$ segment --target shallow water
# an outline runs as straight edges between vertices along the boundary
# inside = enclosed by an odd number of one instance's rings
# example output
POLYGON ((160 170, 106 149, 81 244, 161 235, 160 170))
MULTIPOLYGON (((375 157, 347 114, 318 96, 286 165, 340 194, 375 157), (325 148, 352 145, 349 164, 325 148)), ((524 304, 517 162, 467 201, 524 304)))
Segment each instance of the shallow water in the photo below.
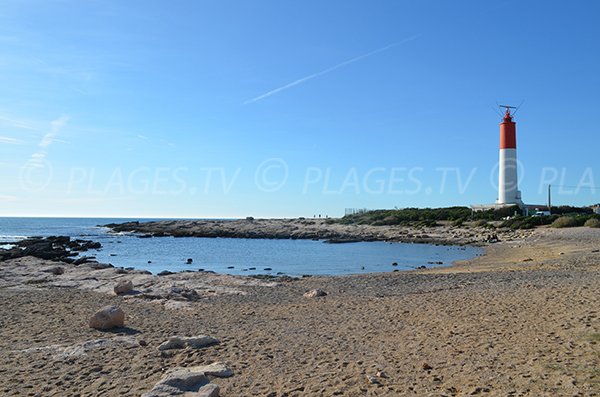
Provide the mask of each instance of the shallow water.
POLYGON ((418 244, 375 242, 364 242, 341 244, 328 244, 321 241, 303 240, 288 240, 175 237, 140 238, 128 233, 114 234, 99 225, 115 222, 124 222, 132 219, 80 218, 0 218, 0 243, 14 241, 29 236, 65 235, 98 241, 102 244, 103 249, 90 251, 85 255, 95 255, 98 261, 119 266, 148 270, 155 273, 165 270, 174 271, 203 269, 225 274, 244 275, 260 274, 313 275, 339 275, 413 269, 420 266, 450 265, 453 261, 472 258, 480 254, 482 249, 474 247, 442 246, 418 244), (188 258, 193 259, 191 264, 186 263, 188 258))

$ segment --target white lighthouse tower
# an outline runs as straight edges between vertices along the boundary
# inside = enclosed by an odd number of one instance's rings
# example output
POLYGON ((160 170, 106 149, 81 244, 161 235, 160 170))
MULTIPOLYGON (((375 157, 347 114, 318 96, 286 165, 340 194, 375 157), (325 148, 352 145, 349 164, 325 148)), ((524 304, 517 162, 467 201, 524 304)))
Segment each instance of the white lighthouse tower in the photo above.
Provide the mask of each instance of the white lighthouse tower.
POLYGON ((499 162, 499 174, 498 195, 497 204, 504 205, 517 205, 522 206, 521 194, 518 188, 518 176, 517 171, 518 165, 517 161, 516 138, 516 124, 511 113, 512 106, 503 106, 506 110, 504 118, 500 125, 500 139, 499 162))

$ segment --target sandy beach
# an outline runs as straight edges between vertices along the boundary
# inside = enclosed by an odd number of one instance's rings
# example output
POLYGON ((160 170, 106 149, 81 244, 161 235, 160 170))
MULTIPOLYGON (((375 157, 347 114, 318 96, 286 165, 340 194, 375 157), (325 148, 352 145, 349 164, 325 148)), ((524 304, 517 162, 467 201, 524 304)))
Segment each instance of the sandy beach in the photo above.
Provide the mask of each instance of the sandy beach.
POLYGON ((486 246, 487 255, 444 268, 342 277, 312 277, 293 280, 261 280, 200 272, 153 276, 137 271, 68 264, 27 257, 0 262, 0 395, 12 396, 138 396, 150 390, 169 369, 223 362, 234 371, 231 377, 214 379, 222 396, 273 396, 599 396, 600 392, 600 230, 587 228, 557 229, 542 228, 486 246), (88 327, 87 322, 97 309, 109 304, 118 305, 124 310, 126 327, 104 332, 88 327), (199 349, 158 350, 158 346, 173 336, 209 335, 220 340, 218 344, 199 349), (136 293, 115 297, 112 287, 120 280, 132 280, 136 293), (328 296, 307 299, 303 293, 321 288, 328 296))

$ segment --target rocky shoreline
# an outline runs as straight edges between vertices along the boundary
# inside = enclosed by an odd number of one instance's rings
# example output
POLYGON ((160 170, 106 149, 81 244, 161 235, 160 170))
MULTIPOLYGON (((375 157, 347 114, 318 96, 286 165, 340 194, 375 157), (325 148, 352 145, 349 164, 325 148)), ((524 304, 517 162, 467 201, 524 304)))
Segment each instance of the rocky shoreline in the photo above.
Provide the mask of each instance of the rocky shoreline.
POLYGON ((12 246, 8 249, 0 249, 0 261, 4 261, 14 259, 30 256, 42 259, 61 261, 67 263, 72 263, 79 264, 84 263, 90 259, 85 257, 75 259, 73 258, 91 249, 100 249, 102 244, 89 240, 77 239, 73 240, 68 236, 51 236, 47 237, 32 237, 15 242, 0 243, 0 245, 7 245, 12 246))
POLYGON ((249 219, 239 220, 170 220, 147 222, 136 221, 123 223, 102 225, 118 233, 136 233, 141 238, 146 238, 170 236, 175 237, 241 238, 250 239, 301 239, 322 240, 329 243, 343 243, 363 241, 381 241, 454 245, 475 245, 480 246, 501 241, 510 241, 522 239, 531 234, 530 230, 493 229, 481 227, 453 226, 421 227, 354 225, 345 225, 326 219, 249 219))

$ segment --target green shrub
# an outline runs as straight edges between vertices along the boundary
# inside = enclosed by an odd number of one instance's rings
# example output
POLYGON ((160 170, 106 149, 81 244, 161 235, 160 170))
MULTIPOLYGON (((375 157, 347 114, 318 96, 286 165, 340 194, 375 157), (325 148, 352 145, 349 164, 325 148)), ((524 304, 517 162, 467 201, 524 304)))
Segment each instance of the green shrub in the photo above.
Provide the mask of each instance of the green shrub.
POLYGON ((596 218, 590 218, 585 222, 584 226, 592 228, 600 228, 600 220, 596 218))
POLYGON ((452 226, 459 227, 463 226, 465 219, 464 218, 461 218, 457 219, 452 222, 452 226))
POLYGON ((558 218, 553 222, 552 221, 551 227, 556 228, 563 228, 574 227, 578 226, 578 222, 574 217, 568 216, 562 216, 558 218))
POLYGON ((558 216, 529 217, 517 216, 505 221, 500 226, 510 228, 514 230, 519 229, 531 229, 537 226, 547 225, 550 224, 558 218, 558 216))

